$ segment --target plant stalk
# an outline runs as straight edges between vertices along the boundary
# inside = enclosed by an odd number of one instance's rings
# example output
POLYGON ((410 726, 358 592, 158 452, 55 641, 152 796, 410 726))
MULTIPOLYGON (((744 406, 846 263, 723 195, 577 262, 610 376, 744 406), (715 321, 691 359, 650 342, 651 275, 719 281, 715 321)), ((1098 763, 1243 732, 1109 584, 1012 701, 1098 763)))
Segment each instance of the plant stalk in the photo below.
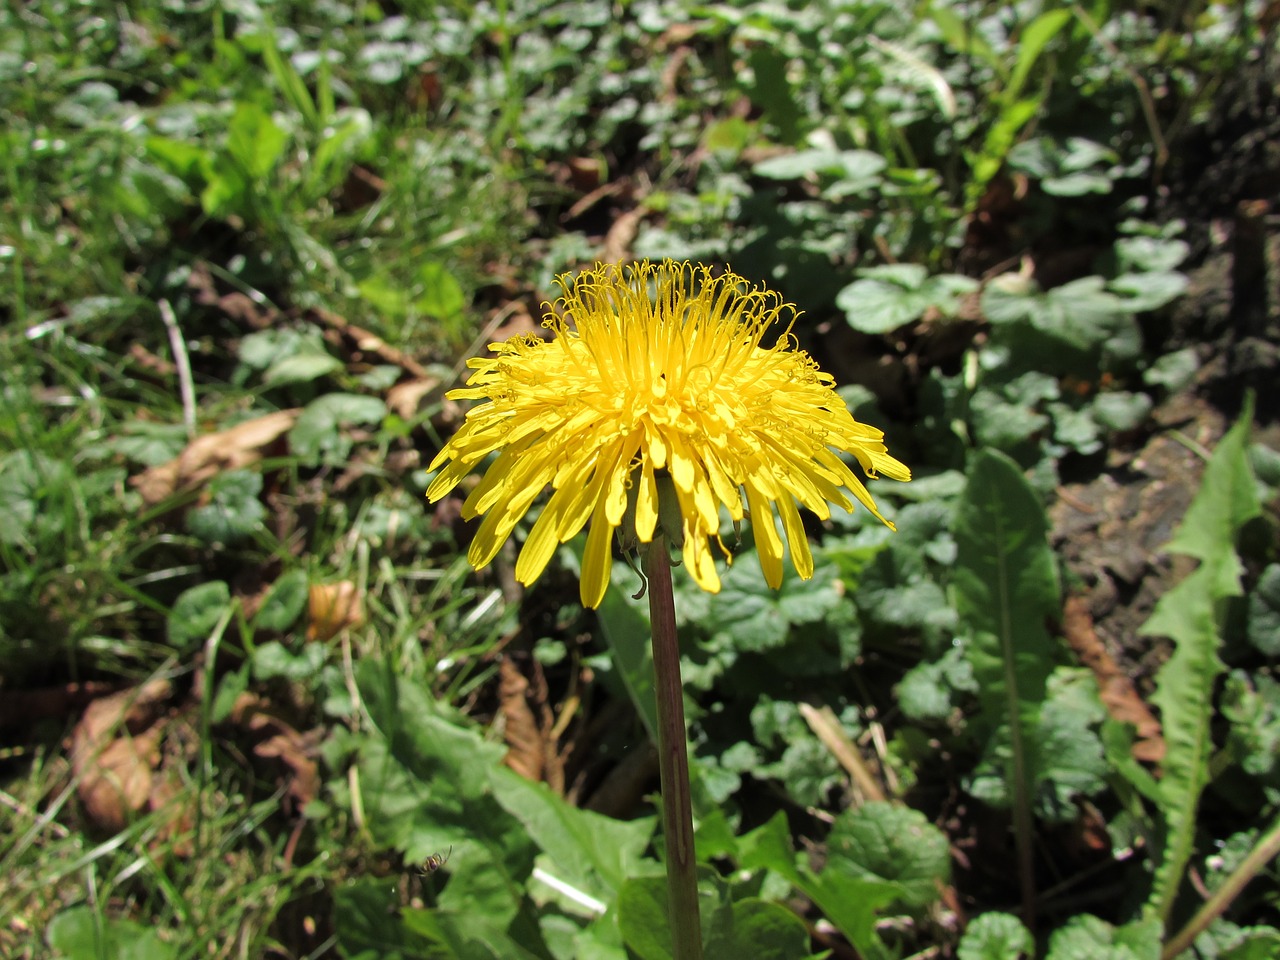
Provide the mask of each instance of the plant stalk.
POLYGON ((1174 938, 1167 942, 1162 952, 1162 960, 1170 960, 1190 948, 1197 936, 1225 911, 1253 878, 1273 859, 1280 853, 1280 821, 1277 821, 1232 873, 1218 888, 1189 922, 1174 938))
POLYGON ((659 532, 649 546, 645 562, 650 607, 653 659, 656 682, 657 728, 661 792, 668 885, 668 903, 674 960, 703 960, 697 885, 697 864, 694 846, 691 798, 679 650, 670 564, 665 537, 659 532))

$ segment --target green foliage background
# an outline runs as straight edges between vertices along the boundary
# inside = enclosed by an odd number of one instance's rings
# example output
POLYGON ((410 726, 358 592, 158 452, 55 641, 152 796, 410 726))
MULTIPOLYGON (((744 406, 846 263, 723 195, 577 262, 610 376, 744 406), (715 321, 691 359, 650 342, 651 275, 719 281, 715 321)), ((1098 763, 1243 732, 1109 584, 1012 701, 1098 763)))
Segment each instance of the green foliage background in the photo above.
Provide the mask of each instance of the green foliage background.
POLYGON ((442 398, 493 335, 537 316, 554 278, 621 244, 630 255, 723 262, 800 305, 797 337, 837 376, 858 419, 879 425, 917 480, 873 489, 899 533, 854 514, 814 527, 815 578, 768 591, 755 568, 749 526, 718 597, 678 583, 709 957, 903 956, 1152 958, 1188 947, 1224 960, 1274 956, 1280 937, 1274 879, 1280 718, 1276 452, 1253 441, 1254 407, 1226 404, 1234 425, 1209 452, 1195 498, 1166 546, 1178 574, 1118 654, 1147 686, 1168 750, 1158 768, 1133 760, 1134 731, 1111 715, 1059 628, 1063 597, 1082 586, 1056 553, 1049 509, 1063 483, 1099 476, 1165 427, 1152 411, 1198 389, 1224 341, 1169 332, 1206 226, 1157 203, 1160 184, 1177 184, 1224 80, 1277 54, 1260 3, 852 2, 671 4, 648 0, 353 3, 42 0, 0 7, 0 954, 22 958, 395 957, 656 960, 670 956, 654 809, 644 801, 610 817, 582 805, 609 770, 642 753, 653 728, 647 614, 624 564, 597 617, 576 606, 576 544, 527 595, 466 566, 467 529, 425 503, 425 463, 458 419, 442 398), (84 805, 66 747, 84 702, 48 709, 50 692, 124 690, 167 679, 163 766, 172 792, 105 832, 84 805), (580 778, 560 793, 504 767, 503 663, 543 682, 580 778), (298 414, 260 453, 151 500, 134 481, 207 435, 284 411, 298 414), (310 589, 351 584, 365 615, 331 636, 307 628, 310 589), (883 796, 870 796, 814 725, 828 715, 883 796), (1207 923, 1187 926, 1203 898, 1262 872, 1207 923), (262 723, 285 739, 285 769, 263 763, 262 723), (423 383, 407 405, 395 389, 423 383))

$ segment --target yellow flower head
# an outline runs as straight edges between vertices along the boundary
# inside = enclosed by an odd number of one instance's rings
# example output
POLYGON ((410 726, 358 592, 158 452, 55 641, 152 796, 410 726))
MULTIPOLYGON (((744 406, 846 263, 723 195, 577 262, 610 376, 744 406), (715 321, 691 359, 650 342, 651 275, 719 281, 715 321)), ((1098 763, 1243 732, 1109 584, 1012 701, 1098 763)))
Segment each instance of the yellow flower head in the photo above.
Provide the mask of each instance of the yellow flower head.
POLYGON ((564 292, 544 320, 554 339, 520 336, 490 346, 493 357, 472 359, 468 387, 448 392, 451 399, 487 400, 469 411, 464 424, 430 464, 431 471, 445 466, 426 491, 431 502, 440 499, 489 454, 498 453, 464 503, 464 517, 485 516, 467 556, 476 569, 488 564, 533 502, 549 484, 553 490, 517 559, 516 578, 527 586, 541 574, 557 547, 590 523, 580 585, 584 606, 599 606, 610 578, 612 538, 632 503, 636 537, 651 543, 659 522, 658 480, 668 477, 679 506, 685 564, 701 588, 716 593, 721 587, 708 542, 719 533, 722 506, 735 522, 750 514, 764 579, 775 589, 782 583, 783 541, 774 519, 777 512, 799 576, 811 578, 814 565, 796 502, 826 520, 829 502, 853 509, 844 489, 890 527, 861 481, 833 451, 852 453, 868 476, 910 480, 910 470, 887 453, 881 430, 857 422, 833 388, 834 382, 789 335, 797 311, 772 291, 752 286, 731 272, 716 277, 708 267, 666 260, 625 266, 599 264, 574 279, 567 273, 556 280, 564 292), (788 323, 772 346, 762 346, 763 336, 785 315, 788 323))

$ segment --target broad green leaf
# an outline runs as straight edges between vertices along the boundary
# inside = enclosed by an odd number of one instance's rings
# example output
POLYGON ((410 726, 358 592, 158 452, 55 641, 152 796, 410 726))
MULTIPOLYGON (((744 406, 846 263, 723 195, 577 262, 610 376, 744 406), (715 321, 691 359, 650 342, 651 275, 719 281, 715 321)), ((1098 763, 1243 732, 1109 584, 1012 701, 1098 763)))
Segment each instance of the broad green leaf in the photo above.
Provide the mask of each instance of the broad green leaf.
POLYGON ((1092 915, 1080 914, 1070 919, 1050 936, 1047 960, 1160 960, 1162 941, 1160 923, 1149 921, 1132 923, 1118 928, 1092 915))
POLYGON ((1160 787, 1161 809, 1165 822, 1164 856, 1157 867, 1146 914, 1168 922, 1194 845, 1198 803, 1209 778, 1209 761, 1214 749, 1211 733, 1216 683, 1225 668, 1218 654, 1221 643, 1219 615, 1224 599, 1239 595, 1241 566, 1233 545, 1242 526, 1261 512, 1246 453, 1252 406, 1247 405, 1236 425, 1223 437, 1205 469, 1201 487, 1166 550, 1199 559, 1199 567, 1162 596, 1140 632, 1174 640, 1174 651, 1159 672, 1152 701, 1160 710, 1166 750, 1160 787))
POLYGON ((229 124, 226 148, 227 153, 232 160, 239 164, 241 169, 253 179, 262 179, 274 168, 283 151, 287 135, 260 106, 243 102, 238 104, 229 124))
POLYGON ((971 664, 964 658, 962 648, 950 647, 938 661, 921 661, 908 671, 895 689, 895 698, 905 715, 914 720, 938 720, 946 718, 953 708, 953 692, 972 694, 977 692, 971 664))
POLYGON ((229 586, 223 581, 211 581, 188 589, 178 596, 167 618, 167 633, 169 641, 173 646, 182 649, 204 642, 224 614, 231 600, 229 586))
POLYGON ((297 351, 272 363, 263 374, 263 382, 269 386, 279 386, 296 383, 308 383, 344 369, 342 362, 319 346, 305 342, 300 344, 297 351))
POLYGON ((1023 960, 1034 956, 1034 939, 1019 918, 1010 914, 997 912, 986 912, 970 921, 957 947, 957 960, 1023 960))
POLYGON ((426 261, 418 267, 418 281, 421 286, 421 291, 414 300, 414 306, 418 312, 442 319, 451 318, 460 313, 465 305, 465 296, 459 283, 444 265, 433 261, 426 261))
POLYGON ((649 877, 628 879, 619 893, 617 901, 617 922, 625 944, 641 960, 671 960, 673 954, 665 878, 649 877))
POLYGON ((819 875, 797 867, 785 815, 779 812, 762 826, 740 837, 738 843, 738 860, 743 869, 771 869, 811 899, 863 955, 869 958, 884 958, 883 946, 874 928, 877 912, 900 896, 896 885, 885 881, 862 878, 827 870, 819 875))
POLYGON ((273 583, 253 619, 253 624, 256 628, 280 632, 286 631, 295 623, 302 612, 307 601, 309 580, 306 571, 295 569, 284 573, 273 583))
MULTIPOLYGON (((357 665, 356 676, 361 698, 377 731, 347 739, 344 748, 354 754, 359 771, 358 783, 370 830, 376 842, 402 851, 407 861, 420 863, 433 854, 453 845, 448 882, 436 903, 441 910, 460 910, 505 928, 524 907, 523 889, 532 870, 536 848, 525 826, 499 805, 492 792, 491 772, 507 752, 502 744, 489 742, 463 721, 451 722, 422 687, 397 677, 386 664, 368 658, 357 665)), ((331 787, 341 800, 345 791, 340 782, 331 787)))
POLYGON ((755 175, 769 179, 780 180, 796 180, 814 173, 822 173, 837 175, 844 171, 840 151, 828 149, 809 149, 786 154, 760 161, 751 168, 755 175))
POLYGON ((616 820, 572 806, 541 783, 532 783, 507 767, 497 766, 490 769, 492 788, 498 803, 525 826, 529 836, 555 863, 558 878, 599 899, 612 900, 626 879, 637 874, 642 855, 653 834, 656 819, 649 817, 628 821, 616 820))
POLYGON ((957 563, 953 576, 956 609, 969 635, 969 657, 979 689, 977 715, 970 721, 968 733, 975 741, 996 744, 1007 739, 1007 754, 1000 758, 1006 792, 1011 800, 1019 857, 1030 857, 1032 802, 1034 787, 1034 741, 1055 649, 1045 625, 1061 609, 1054 557, 1047 543, 1047 523, 1041 502, 1013 460, 992 450, 979 451, 971 462, 968 485, 956 521, 957 563))
POLYGON ((438 942, 411 929, 402 922, 400 914, 400 897, 395 878, 374 878, 366 877, 339 885, 333 892, 333 911, 335 935, 342 954, 348 960, 454 960, 458 956, 438 942))
POLYGON ((803 921, 790 910, 780 904, 752 897, 723 903, 712 913, 705 951, 706 957, 750 957, 754 960, 802 960, 811 956, 808 931, 803 921))
POLYGON ((188 531, 207 543, 231 544, 244 539, 260 528, 267 511, 259 498, 262 487, 262 475, 253 470, 236 470, 216 475, 207 485, 208 501, 187 512, 185 521, 188 531))
POLYGON ((1100 393, 1092 403, 1092 413, 1099 424, 1111 431, 1127 431, 1135 429, 1144 422, 1152 406, 1152 401, 1146 394, 1123 391, 1100 393))
POLYGON ((323 644, 305 644, 296 654, 279 642, 273 641, 257 646, 253 653, 252 662, 255 679, 266 680, 275 677, 284 677, 291 680, 302 681, 314 676, 323 665, 328 655, 323 644))
POLYGON ((1189 347, 1162 356, 1144 372, 1143 379, 1145 383, 1161 387, 1172 393, 1183 389, 1191 384, 1199 367, 1199 360, 1196 348, 1189 347))
POLYGON ((545 960, 546 954, 538 929, 523 916, 511 923, 475 915, 475 911, 463 907, 452 909, 406 909, 401 912, 401 921, 406 931, 447 948, 448 952, 440 955, 463 960, 545 960))
POLYGON ((51 920, 45 934, 45 940, 49 947, 66 960, 171 960, 178 956, 178 946, 162 939, 158 930, 129 920, 104 917, 99 927, 99 911, 87 905, 80 905, 62 910, 51 920))
POLYGON ((350 424, 370 425, 378 423, 386 416, 387 408, 381 399, 356 394, 330 393, 317 398, 305 407, 288 434, 291 452, 308 462, 337 461, 345 458, 352 445, 352 439, 345 427, 350 424))
POLYGON ((1189 281, 1185 274, 1174 272, 1126 274, 1115 278, 1107 284, 1109 290, 1122 296, 1125 307, 1135 313, 1157 310, 1181 296, 1187 289, 1189 281))
POLYGON ((1255 588, 1249 595, 1247 613, 1247 636, 1253 647, 1266 656, 1273 657, 1280 655, 1280 564, 1272 563, 1264 569, 1255 588))
POLYGON ((1042 504, 1013 460, 991 450, 976 454, 969 472, 969 485, 958 512, 956 524, 957 564, 953 577, 956 606, 963 624, 971 631, 973 639, 969 655, 980 691, 981 714, 970 724, 973 735, 981 741, 995 728, 1012 725, 1017 740, 1028 734, 1037 723, 1056 649, 1045 627, 1046 620, 1058 614, 1059 590, 1053 555, 1046 542, 1047 524, 1042 504))
POLYGON ((854 329, 867 334, 884 334, 919 319, 930 309, 938 310, 944 317, 954 315, 961 296, 978 288, 976 282, 969 278, 951 274, 945 274, 929 277, 922 266, 914 264, 903 264, 877 267, 859 271, 860 278, 839 292, 835 304, 845 311, 847 320, 854 329))
POLYGON ((909 907, 923 906, 938 900, 940 885, 948 881, 950 862, 950 844, 946 836, 919 812, 910 808, 885 802, 871 802, 840 814, 833 825, 827 841, 828 861, 825 870, 846 872, 855 877, 885 882, 895 887, 902 903, 909 907))

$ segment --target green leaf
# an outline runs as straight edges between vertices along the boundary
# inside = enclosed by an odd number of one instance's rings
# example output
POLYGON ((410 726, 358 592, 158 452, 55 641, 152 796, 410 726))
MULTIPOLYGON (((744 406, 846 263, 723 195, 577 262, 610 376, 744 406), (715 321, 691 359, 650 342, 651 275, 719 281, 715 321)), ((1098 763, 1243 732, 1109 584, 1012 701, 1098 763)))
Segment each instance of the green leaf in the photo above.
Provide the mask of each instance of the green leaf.
POLYGON ((1218 654, 1221 643, 1219 613, 1224 599, 1239 595, 1241 566, 1233 545, 1241 526, 1261 513, 1247 456, 1247 440, 1253 406, 1249 403, 1236 424, 1223 438, 1205 468, 1201 487, 1166 550, 1199 559, 1199 567, 1162 596, 1140 633, 1173 639, 1175 649, 1157 675, 1153 702, 1160 710, 1166 750, 1160 784, 1161 809, 1165 822, 1164 856, 1157 867, 1146 913, 1167 923, 1194 846, 1198 801, 1209 779, 1209 761, 1214 749, 1210 728, 1214 712, 1214 690, 1225 668, 1218 654))
POLYGON ((1037 723, 1056 649, 1045 628, 1046 620, 1058 614, 1059 590, 1053 555, 1047 544, 1047 523, 1041 501, 1012 460, 994 451, 981 451, 975 456, 956 520, 957 563, 953 578, 957 611, 973 637, 969 656, 980 691, 981 712, 971 724, 971 733, 981 741, 995 729, 1011 724, 1017 736, 1028 735, 1037 723))
POLYGON ((291 451, 309 463, 332 462, 344 459, 350 451, 353 441, 344 427, 350 424, 378 424, 387 414, 386 404, 378 398, 346 393, 330 393, 317 398, 305 407, 288 434, 291 451))
POLYGON ((673 957, 666 880, 658 877, 628 879, 620 890, 617 901, 617 922, 625 944, 641 960, 669 960, 673 957))
POLYGON ((441 319, 453 318, 461 312, 466 302, 464 292, 456 279, 443 264, 433 261, 425 261, 418 267, 418 282, 421 286, 421 291, 414 300, 414 307, 420 313, 441 319))
POLYGON ((207 486, 208 502, 189 511, 185 520, 188 531, 207 543, 231 544, 244 539, 260 528, 267 511, 259 499, 262 487, 262 476, 253 470, 235 470, 216 475, 207 486))
POLYGON ((263 109, 254 103, 238 103, 229 125, 226 149, 227 153, 251 179, 261 179, 271 172, 280 158, 286 141, 286 134, 263 109))
POLYGON ((120 434, 109 441, 110 448, 123 456, 146 466, 155 466, 174 458, 182 451, 188 441, 186 429, 182 423, 161 423, 143 420, 131 420, 122 425, 120 434))
POLYGON ((76 906, 60 911, 50 922, 44 936, 48 946, 67 960, 170 960, 178 955, 178 947, 163 940, 156 929, 128 920, 103 917, 99 927, 99 911, 89 906, 76 906))
POLYGON ((1127 431, 1135 429, 1144 422, 1152 407, 1152 401, 1146 394, 1123 391, 1115 391, 1099 394, 1095 399, 1092 405, 1093 416, 1101 426, 1113 431, 1127 431))
POLYGON ((205 642, 223 616, 231 600, 229 587, 224 581, 213 581, 190 588, 179 595, 167 617, 167 634, 170 643, 181 650, 205 642))
POLYGON ((300 616, 308 598, 309 580, 305 570, 295 569, 284 573, 273 583, 253 619, 253 625, 259 629, 283 632, 289 629, 300 616))
POLYGON ((652 743, 657 743, 656 695, 654 685, 650 623, 642 604, 647 608, 647 602, 633 600, 627 594, 626 588, 618 588, 619 577, 625 577, 623 565, 614 564, 614 586, 607 590, 597 613, 602 633, 609 650, 614 667, 622 681, 652 743))
POLYGON ((711 930, 706 942, 705 953, 706 957, 749 957, 761 960, 802 960, 811 956, 808 931, 803 921, 783 905, 751 897, 721 903, 710 917, 711 930))
POLYGON ((875 931, 876 913, 900 896, 895 884, 879 880, 861 878, 845 873, 825 871, 819 876, 797 867, 785 815, 780 812, 763 825, 738 839, 738 863, 745 869, 765 869, 772 870, 811 899, 864 956, 881 957, 883 946, 875 931))
POLYGON ((910 908, 923 906, 938 900, 940 886, 949 880, 950 844, 946 836, 919 812, 910 808, 885 802, 871 802, 840 814, 834 823, 827 841, 828 858, 826 870, 839 870, 858 878, 880 881, 894 886, 901 902, 910 908))
POLYGON ((300 343, 297 352, 273 362, 263 373, 263 382, 269 386, 278 386, 297 383, 308 383, 344 369, 342 362, 319 346, 305 341, 300 343))
POLYGON ((1012 459, 986 449, 973 457, 968 484, 956 521, 957 563, 953 577, 956 610, 969 635, 969 657, 979 689, 977 715, 971 719, 967 733, 975 740, 996 745, 1007 739, 1007 752, 998 758, 1006 794, 1010 797, 1020 858, 1030 856, 1032 800, 1034 790, 1033 739, 1038 726, 1055 649, 1045 625, 1061 608, 1054 556, 1047 543, 1047 522, 1041 502, 1012 459))
POLYGON ((629 821, 620 821, 571 806, 540 783, 532 783, 505 766, 490 768, 492 790, 499 804, 524 825, 529 836, 556 865, 558 878, 599 899, 612 900, 628 877, 636 875, 643 853, 653 834, 657 818, 647 817, 629 821))
POLYGON ((362 878, 337 886, 333 893, 334 926, 342 955, 350 960, 455 960, 457 954, 443 947, 436 938, 429 938, 401 923, 400 900, 395 878, 362 878))
POLYGON ((1189 280, 1184 274, 1175 272, 1125 274, 1115 278, 1106 285, 1109 290, 1122 296, 1125 308, 1135 313, 1157 310, 1181 296, 1187 289, 1189 280))
POLYGON ((1058 9, 1044 12, 1034 19, 1017 37, 1017 61, 1008 82, 1001 90, 1001 97, 1010 103, 1019 96, 1033 66, 1047 45, 1072 18, 1071 11, 1058 9))
POLYGON ((1196 348, 1188 347, 1161 357, 1144 372, 1143 381, 1149 385, 1159 386, 1172 393, 1183 389, 1191 384, 1199 367, 1199 360, 1196 348))
POLYGON ((1047 960, 1160 960, 1162 944, 1160 923, 1150 921, 1133 923, 1117 928, 1096 917, 1086 914, 1079 914, 1071 918, 1050 936, 1047 960))
POLYGON ((989 912, 979 915, 970 922, 957 947, 957 960, 1020 960, 1034 956, 1034 939, 1018 917, 1009 914, 997 912, 989 912))
POLYGON ((257 680, 264 680, 279 677, 297 681, 305 680, 316 675, 327 658, 326 648, 321 644, 312 643, 304 645, 296 654, 279 642, 273 641, 255 648, 252 657, 254 675, 257 680))
MULTIPOLYGON (((364 658, 356 668, 357 686, 375 731, 349 741, 348 748, 355 756, 363 805, 372 837, 379 844, 401 850, 408 862, 419 862, 452 845, 449 881, 436 902, 440 910, 458 910, 505 928, 524 908, 523 891, 533 868, 536 848, 524 824, 509 814, 493 795, 491 772, 507 753, 503 744, 490 742, 464 721, 450 722, 425 687, 397 676, 386 663, 364 658)), ((350 800, 341 781, 330 785, 338 798, 350 800)))
POLYGON ((1247 611, 1247 636, 1250 643, 1261 653, 1269 657, 1280 656, 1280 564, 1272 563, 1264 569, 1255 588, 1249 595, 1247 611))
POLYGON ((863 333, 883 334, 915 321, 932 308, 945 316, 952 316, 958 308, 960 296, 977 289, 976 281, 959 275, 945 274, 929 277, 923 267, 915 264, 899 264, 871 268, 859 271, 860 278, 839 292, 835 304, 845 311, 850 326, 863 333))
POLYGON ((1243 671, 1234 671, 1227 681, 1223 695, 1222 714, 1231 724, 1228 740, 1232 753, 1246 773, 1256 777, 1271 777, 1280 761, 1280 683, 1261 673, 1253 677, 1243 671))
POLYGON ((953 692, 972 694, 978 690, 970 663, 965 659, 961 647, 949 647, 938 661, 922 661, 908 671, 895 689, 896 700, 906 716, 915 720, 940 720, 946 718, 953 708, 953 692))

